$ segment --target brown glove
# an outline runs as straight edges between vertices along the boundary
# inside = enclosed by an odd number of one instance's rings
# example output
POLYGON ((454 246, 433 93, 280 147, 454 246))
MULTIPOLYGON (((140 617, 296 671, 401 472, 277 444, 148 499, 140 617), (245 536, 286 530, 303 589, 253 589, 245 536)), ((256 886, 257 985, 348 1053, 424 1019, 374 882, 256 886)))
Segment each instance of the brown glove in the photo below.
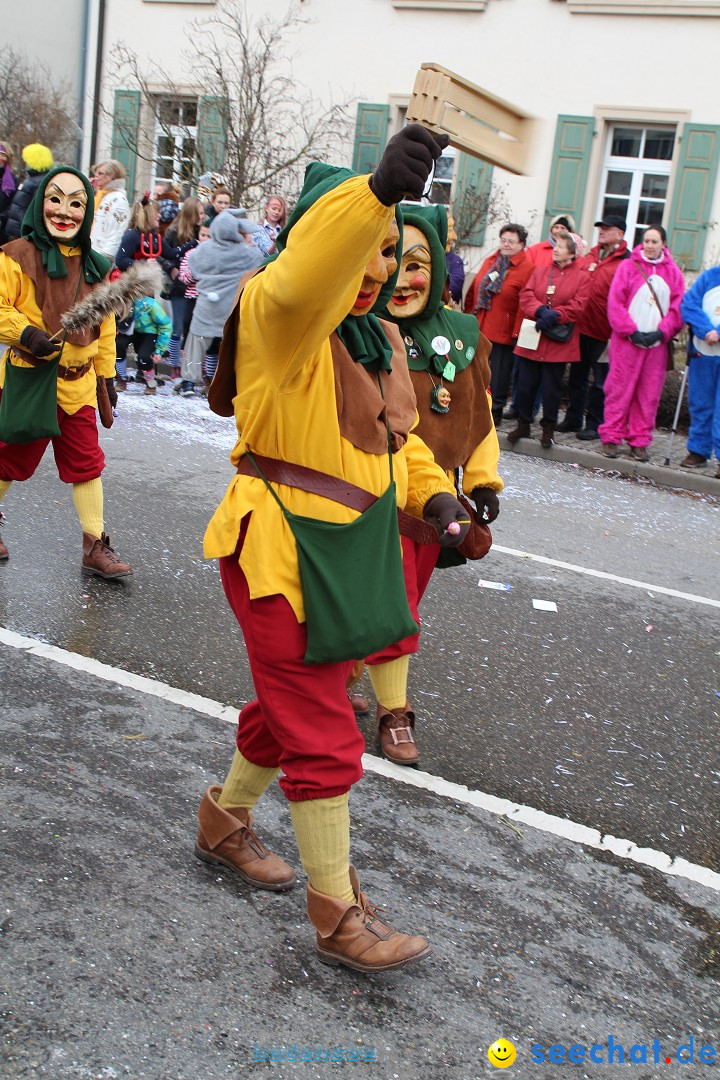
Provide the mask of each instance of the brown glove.
POLYGON ((436 161, 449 142, 449 136, 444 134, 435 135, 419 124, 410 124, 389 140, 376 170, 370 178, 370 187, 377 198, 384 206, 391 206, 408 196, 414 199, 421 199, 427 179, 436 161))
POLYGON ((22 332, 19 342, 21 347, 39 359, 45 359, 60 351, 61 346, 59 343, 52 340, 50 335, 45 330, 29 325, 22 332))
POLYGON ((471 524, 466 510, 458 500, 448 492, 440 492, 429 499, 424 508, 423 513, 423 518, 437 529, 439 536, 439 544, 443 547, 458 547, 466 536, 471 524))
POLYGON ((500 507, 498 497, 495 491, 490 488, 482 488, 478 487, 473 490, 472 497, 476 507, 476 517, 479 522, 488 524, 494 521, 498 516, 500 507))

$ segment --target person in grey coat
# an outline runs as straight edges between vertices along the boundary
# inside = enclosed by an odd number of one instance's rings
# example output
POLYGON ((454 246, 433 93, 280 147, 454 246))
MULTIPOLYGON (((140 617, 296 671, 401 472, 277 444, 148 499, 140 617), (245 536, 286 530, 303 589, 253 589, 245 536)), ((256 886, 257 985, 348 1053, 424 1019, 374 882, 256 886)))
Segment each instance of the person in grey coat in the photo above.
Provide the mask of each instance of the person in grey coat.
POLYGON ((261 231, 259 226, 246 218, 244 209, 228 209, 215 216, 210 227, 210 238, 190 252, 188 258, 188 269, 197 283, 198 293, 186 346, 187 371, 193 373, 193 382, 199 382, 204 360, 204 373, 206 384, 211 381, 217 366, 217 357, 224 326, 232 308, 240 277, 261 264, 265 258, 253 242, 253 234, 261 231))

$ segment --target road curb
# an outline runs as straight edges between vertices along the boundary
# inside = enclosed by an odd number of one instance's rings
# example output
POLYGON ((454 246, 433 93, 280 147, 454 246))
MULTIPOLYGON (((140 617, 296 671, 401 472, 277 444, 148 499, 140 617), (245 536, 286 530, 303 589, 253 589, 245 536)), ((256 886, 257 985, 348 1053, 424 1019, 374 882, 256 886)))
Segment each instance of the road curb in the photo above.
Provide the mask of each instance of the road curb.
POLYGON ((498 432, 500 449, 515 454, 579 465, 585 468, 649 479, 658 485, 710 495, 720 498, 720 479, 688 470, 668 467, 649 462, 643 463, 621 456, 616 459, 609 459, 599 452, 555 444, 549 449, 543 449, 536 438, 523 438, 513 445, 509 443, 505 434, 498 432))

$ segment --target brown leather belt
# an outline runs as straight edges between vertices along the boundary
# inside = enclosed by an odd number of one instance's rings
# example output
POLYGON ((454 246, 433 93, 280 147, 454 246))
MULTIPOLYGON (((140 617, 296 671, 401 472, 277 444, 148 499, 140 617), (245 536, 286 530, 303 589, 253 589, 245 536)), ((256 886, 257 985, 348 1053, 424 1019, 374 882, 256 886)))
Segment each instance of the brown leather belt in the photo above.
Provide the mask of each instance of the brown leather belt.
MULTIPOLYGON (((70 367, 60 364, 58 371, 58 378, 67 381, 73 381, 79 379, 89 371, 93 365, 91 360, 79 367, 70 367)), ((38 367, 47 362, 47 360, 36 357, 25 350, 17 346, 13 346, 11 351, 21 359, 29 363, 34 367, 38 367)))
MULTIPOLYGON (((253 454, 255 460, 267 480, 306 491, 332 500, 362 513, 377 501, 378 497, 364 489, 340 478, 300 465, 253 454)), ((400 533, 418 544, 439 544, 438 531, 430 524, 409 514, 398 508, 398 521, 400 533)), ((237 469, 238 474, 261 479, 247 456, 241 459, 237 469)))

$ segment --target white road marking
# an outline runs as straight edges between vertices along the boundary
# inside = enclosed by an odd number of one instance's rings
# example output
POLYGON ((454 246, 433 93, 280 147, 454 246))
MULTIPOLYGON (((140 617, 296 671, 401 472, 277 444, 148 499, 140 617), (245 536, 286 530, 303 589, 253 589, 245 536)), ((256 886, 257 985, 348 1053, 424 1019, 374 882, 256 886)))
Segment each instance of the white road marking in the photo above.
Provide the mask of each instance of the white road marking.
MULTIPOLYGON (((515 824, 520 823, 546 833, 598 850, 611 852, 618 856, 700 884, 720 893, 720 873, 655 849, 638 847, 632 841, 601 833, 584 825, 448 781, 439 776, 398 766, 366 753, 362 760, 365 771, 396 780, 456 802, 476 807, 515 824)), ((236 725, 238 709, 104 663, 16 633, 0 627, 0 645, 5 645, 86 673, 109 682, 141 692, 193 710, 209 717, 236 725)))
POLYGON ((720 608, 720 600, 689 593, 634 579, 620 576, 516 549, 493 544, 492 550, 587 575, 650 591, 683 599, 702 604, 720 608))

